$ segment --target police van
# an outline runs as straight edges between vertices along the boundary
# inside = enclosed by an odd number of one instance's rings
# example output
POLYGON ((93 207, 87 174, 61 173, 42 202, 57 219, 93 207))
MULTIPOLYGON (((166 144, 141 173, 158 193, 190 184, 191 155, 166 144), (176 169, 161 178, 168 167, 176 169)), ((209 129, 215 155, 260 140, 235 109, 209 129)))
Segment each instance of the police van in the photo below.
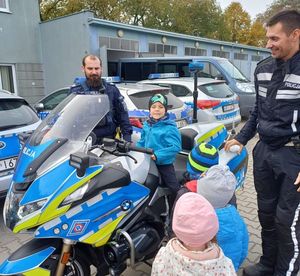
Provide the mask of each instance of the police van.
POLYGON ((5 196, 10 183, 21 147, 19 137, 20 134, 26 135, 31 133, 40 123, 41 121, 34 110, 30 106, 23 98, 13 95, 9 92, 0 89, 0 197, 5 196))

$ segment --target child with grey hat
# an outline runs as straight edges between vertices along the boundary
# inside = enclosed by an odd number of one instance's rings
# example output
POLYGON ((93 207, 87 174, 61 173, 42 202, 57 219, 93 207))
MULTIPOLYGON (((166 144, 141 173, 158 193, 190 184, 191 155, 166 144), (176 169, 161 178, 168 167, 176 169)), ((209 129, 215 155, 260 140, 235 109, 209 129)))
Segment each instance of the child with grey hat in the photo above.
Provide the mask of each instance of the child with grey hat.
POLYGON ((246 225, 235 206, 228 204, 234 193, 237 181, 234 175, 230 170, 228 166, 218 165, 214 165, 207 170, 198 180, 191 181, 186 184, 186 187, 191 191, 195 191, 200 194, 210 202, 215 209, 219 222, 219 230, 217 234, 217 240, 225 255, 231 259, 234 265, 236 272, 248 254, 248 245, 249 237, 246 225))

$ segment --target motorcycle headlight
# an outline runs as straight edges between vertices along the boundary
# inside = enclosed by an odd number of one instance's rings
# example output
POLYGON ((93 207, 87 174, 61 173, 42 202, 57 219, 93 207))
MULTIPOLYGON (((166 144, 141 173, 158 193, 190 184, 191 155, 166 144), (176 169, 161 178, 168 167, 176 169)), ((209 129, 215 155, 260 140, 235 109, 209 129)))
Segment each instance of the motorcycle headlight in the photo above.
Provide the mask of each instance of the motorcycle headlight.
POLYGON ((76 190, 64 199, 64 200, 61 205, 63 205, 61 206, 67 205, 75 201, 82 199, 83 196, 88 188, 89 181, 88 183, 81 187, 76 190))
POLYGON ((21 219, 28 215, 33 213, 39 210, 43 207, 47 200, 48 199, 44 199, 30 203, 27 204, 19 207, 18 214, 19 218, 21 219))

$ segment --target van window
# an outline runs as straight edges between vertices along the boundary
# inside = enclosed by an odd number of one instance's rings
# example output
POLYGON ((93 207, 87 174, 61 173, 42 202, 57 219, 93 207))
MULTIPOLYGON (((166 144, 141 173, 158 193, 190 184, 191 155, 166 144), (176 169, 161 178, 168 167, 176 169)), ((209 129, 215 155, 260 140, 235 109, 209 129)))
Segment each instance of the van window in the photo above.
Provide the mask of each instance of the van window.
POLYGON ((220 82, 221 83, 213 83, 205 85, 198 86, 199 89, 207 95, 211 97, 220 98, 228 98, 234 95, 233 91, 229 88, 229 86, 224 83, 220 82))
POLYGON ((232 78, 236 79, 236 80, 245 82, 249 82, 249 80, 243 75, 241 71, 238 70, 230 61, 226 60, 220 60, 219 62, 222 68, 223 66, 224 70, 228 72, 232 78))

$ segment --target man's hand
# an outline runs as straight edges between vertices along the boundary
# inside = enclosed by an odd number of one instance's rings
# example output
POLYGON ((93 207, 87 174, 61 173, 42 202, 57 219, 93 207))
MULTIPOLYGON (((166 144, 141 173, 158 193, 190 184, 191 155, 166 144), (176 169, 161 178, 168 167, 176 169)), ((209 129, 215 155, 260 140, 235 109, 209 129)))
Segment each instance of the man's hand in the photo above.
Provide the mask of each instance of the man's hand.
MULTIPOLYGON (((300 183, 300 172, 299 172, 297 177, 294 183, 295 185, 299 185, 300 183)), ((297 190, 297 192, 300 192, 300 185, 297 190)))
POLYGON ((230 140, 226 142, 224 147, 225 151, 230 151, 231 147, 235 145, 239 146, 240 148, 237 152, 239 155, 242 150, 243 146, 243 145, 235 139, 231 139, 233 140, 230 140))

